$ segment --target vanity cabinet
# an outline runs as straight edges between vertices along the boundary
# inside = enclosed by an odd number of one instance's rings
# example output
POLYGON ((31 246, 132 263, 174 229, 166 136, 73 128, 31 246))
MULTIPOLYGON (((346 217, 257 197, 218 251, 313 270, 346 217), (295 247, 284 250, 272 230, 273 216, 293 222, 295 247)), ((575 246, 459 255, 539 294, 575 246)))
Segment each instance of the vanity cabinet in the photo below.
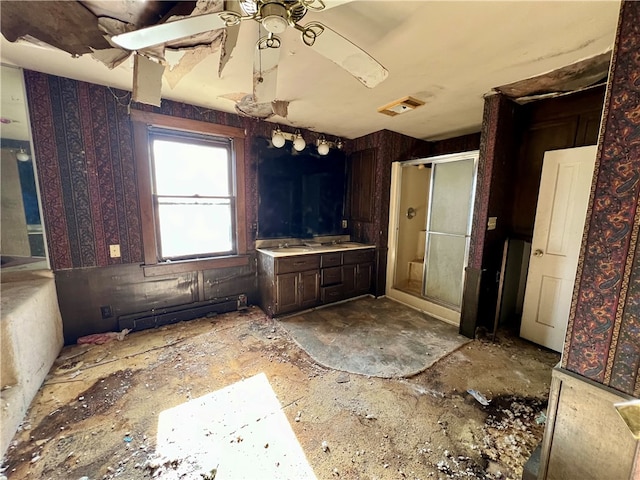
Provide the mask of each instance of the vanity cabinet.
POLYGON ((258 251, 258 276, 260 305, 269 316, 284 314, 338 301, 369 292, 372 280, 374 252, 373 248, 353 250, 344 250, 321 253, 285 256, 275 256, 262 251, 258 251))
POLYGON ((364 294, 369 292, 372 280, 373 272, 374 251, 371 249, 369 250, 362 250, 345 252, 343 255, 343 281, 345 298, 364 294))
POLYGON ((283 313, 300 309, 313 307, 317 304, 319 296, 319 289, 318 274, 317 270, 296 273, 291 273, 281 274, 276 276, 275 287, 277 313, 283 313))
POLYGON ((271 315, 280 314, 316 306, 319 300, 320 272, 320 258, 316 255, 308 255, 290 256, 275 258, 264 254, 260 254, 259 276, 261 295, 263 299, 263 309, 271 315))

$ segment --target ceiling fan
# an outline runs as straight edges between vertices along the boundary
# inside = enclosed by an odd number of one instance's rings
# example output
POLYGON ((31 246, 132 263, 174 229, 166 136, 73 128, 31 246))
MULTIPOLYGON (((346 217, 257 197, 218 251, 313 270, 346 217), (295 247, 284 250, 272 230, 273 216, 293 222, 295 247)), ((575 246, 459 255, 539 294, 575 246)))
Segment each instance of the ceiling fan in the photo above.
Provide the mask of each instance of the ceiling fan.
POLYGON ((265 118, 275 114, 286 117, 288 102, 276 97, 276 80, 280 48, 282 43, 279 35, 290 27, 300 31, 303 43, 348 72, 367 87, 373 88, 388 76, 388 71, 365 51, 338 33, 320 22, 314 21, 304 24, 299 23, 309 11, 321 11, 328 8, 322 0, 243 0, 224 2, 223 11, 193 16, 112 36, 112 42, 124 49, 138 52, 145 49, 213 30, 226 29, 220 60, 220 74, 224 68, 236 43, 240 24, 247 20, 253 20, 259 31, 254 57, 254 71, 253 92, 239 101, 236 106, 237 112, 250 116, 265 118))

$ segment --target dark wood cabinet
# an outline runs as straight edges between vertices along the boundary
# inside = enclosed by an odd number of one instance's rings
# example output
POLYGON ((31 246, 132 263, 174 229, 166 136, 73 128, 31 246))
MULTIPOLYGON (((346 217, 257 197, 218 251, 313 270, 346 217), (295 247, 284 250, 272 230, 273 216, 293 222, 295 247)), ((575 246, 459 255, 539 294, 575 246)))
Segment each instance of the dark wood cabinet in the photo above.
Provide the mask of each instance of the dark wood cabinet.
POLYGON ((298 290, 297 288, 299 305, 302 309, 316 306, 319 300, 319 275, 317 271, 309 271, 305 272, 298 273, 298 290))
POLYGON ((351 163, 349 193, 350 197, 350 216, 352 220, 363 222, 373 222, 373 201, 375 189, 376 153, 375 149, 368 149, 363 151, 355 152, 351 157, 351 163))
POLYGON ((359 295, 369 293, 373 275, 373 266, 374 248, 345 251, 277 257, 259 251, 258 279, 259 283, 260 305, 269 316, 284 314, 314 307, 318 305, 331 303, 359 295))
POLYGON ((369 292, 371 285, 373 273, 373 265, 374 250, 364 250, 345 252, 342 265, 344 292, 346 297, 361 295, 369 292))
POLYGON ((319 297, 319 276, 317 270, 312 270, 296 273, 288 273, 276 275, 275 286, 276 302, 275 313, 284 313, 314 306, 318 303, 319 297))
POLYGON ((276 275, 275 280, 276 304, 275 303, 274 313, 280 313, 294 310, 298 308, 299 304, 298 286, 299 282, 299 273, 290 273, 286 274, 276 275))
POLYGON ((286 313, 316 306, 320 300, 320 259, 318 255, 305 255, 281 257, 277 258, 260 252, 258 273, 259 289, 261 307, 271 316, 286 313))

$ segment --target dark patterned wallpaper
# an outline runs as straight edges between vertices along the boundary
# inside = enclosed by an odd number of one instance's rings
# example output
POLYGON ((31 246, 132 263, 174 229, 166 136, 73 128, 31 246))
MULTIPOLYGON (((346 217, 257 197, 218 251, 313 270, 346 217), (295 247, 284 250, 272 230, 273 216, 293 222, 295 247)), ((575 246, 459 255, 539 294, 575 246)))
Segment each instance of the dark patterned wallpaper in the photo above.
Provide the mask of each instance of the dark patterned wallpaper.
POLYGON ((638 243, 640 222, 640 2, 626 1, 622 5, 605 105, 603 126, 601 130, 596 165, 596 172, 581 253, 563 357, 563 367, 598 382, 635 396, 640 396, 640 383, 638 379, 640 364, 640 254, 638 243))
MULTIPOLYGON (((129 92, 25 70, 25 80, 31 116, 35 154, 37 158, 40 185, 50 258, 53 270, 133 263, 143 263, 142 242, 133 151, 132 129, 128 114, 129 92), (108 255, 109 244, 120 244, 121 258, 112 259, 108 255)), ((175 116, 244 128, 248 134, 245 144, 245 159, 248 236, 248 246, 253 249, 255 236, 251 226, 256 223, 258 198, 257 187, 256 162, 251 149, 251 139, 256 136, 269 136, 274 124, 235 115, 164 100, 161 108, 133 105, 139 109, 175 116)), ((309 143, 316 137, 314 132, 303 132, 309 143)))

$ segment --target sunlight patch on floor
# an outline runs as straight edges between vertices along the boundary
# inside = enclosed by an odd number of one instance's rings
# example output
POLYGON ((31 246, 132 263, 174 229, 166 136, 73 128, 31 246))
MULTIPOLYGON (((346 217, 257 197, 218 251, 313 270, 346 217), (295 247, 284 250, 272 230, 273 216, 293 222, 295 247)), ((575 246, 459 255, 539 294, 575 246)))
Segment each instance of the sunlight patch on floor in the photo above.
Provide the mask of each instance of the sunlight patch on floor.
POLYGON ((199 473, 213 478, 210 472, 215 471, 215 480, 236 480, 261 478, 303 480, 316 478, 271 386, 265 374, 261 373, 219 390, 164 411, 159 415, 157 438, 157 463, 156 478, 166 479, 188 474, 201 478, 199 473))

